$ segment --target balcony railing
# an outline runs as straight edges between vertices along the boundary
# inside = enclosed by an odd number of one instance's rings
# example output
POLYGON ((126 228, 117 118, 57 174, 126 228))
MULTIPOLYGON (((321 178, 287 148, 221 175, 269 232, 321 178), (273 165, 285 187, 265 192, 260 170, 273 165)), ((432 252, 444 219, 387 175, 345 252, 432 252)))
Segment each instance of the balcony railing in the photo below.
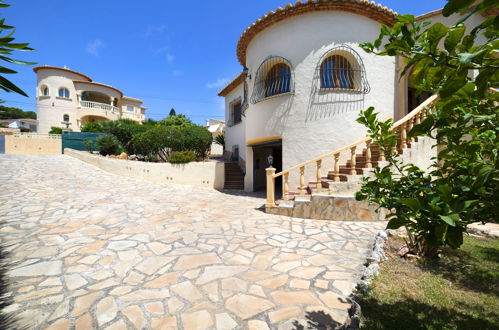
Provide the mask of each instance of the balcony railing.
POLYGON ((119 115, 121 113, 120 112, 119 108, 108 104, 98 102, 88 101, 80 101, 80 106, 84 108, 93 109, 103 110, 112 112, 119 115))

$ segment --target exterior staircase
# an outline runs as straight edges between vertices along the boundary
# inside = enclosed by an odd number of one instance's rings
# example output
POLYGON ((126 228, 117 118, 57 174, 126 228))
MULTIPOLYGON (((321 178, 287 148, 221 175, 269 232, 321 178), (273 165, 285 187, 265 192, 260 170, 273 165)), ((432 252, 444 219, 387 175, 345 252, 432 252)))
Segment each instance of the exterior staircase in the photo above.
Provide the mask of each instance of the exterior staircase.
POLYGON ((224 189, 239 190, 244 190, 244 173, 237 163, 233 162, 225 162, 225 172, 224 177, 225 181, 224 185, 224 189))
MULTIPOLYGON (((363 177, 372 175, 373 167, 380 166, 387 164, 383 153, 377 144, 372 144, 370 138, 365 138, 348 146, 331 153, 321 156, 278 173, 273 169, 267 169, 267 193, 266 212, 270 213, 296 217, 317 219, 370 221, 377 220, 384 220, 386 211, 376 212, 374 207, 354 199, 355 192, 360 189, 363 177), (288 191, 288 180, 290 172, 298 170, 300 175, 300 184, 297 191, 288 191), (274 198, 275 194, 275 177, 283 176, 283 198, 276 201, 274 198), (316 164, 315 176, 316 180, 305 183, 305 168, 316 164), (334 158, 334 168, 323 174, 322 161, 334 158), (348 153, 349 159, 340 163, 340 156, 348 153)), ((431 142, 428 137, 408 139, 407 134, 413 126, 420 123, 425 117, 431 106, 437 101, 438 97, 435 94, 403 118, 394 124, 394 132, 398 134, 397 151, 401 156, 403 161, 414 162, 414 158, 430 159, 431 142)))

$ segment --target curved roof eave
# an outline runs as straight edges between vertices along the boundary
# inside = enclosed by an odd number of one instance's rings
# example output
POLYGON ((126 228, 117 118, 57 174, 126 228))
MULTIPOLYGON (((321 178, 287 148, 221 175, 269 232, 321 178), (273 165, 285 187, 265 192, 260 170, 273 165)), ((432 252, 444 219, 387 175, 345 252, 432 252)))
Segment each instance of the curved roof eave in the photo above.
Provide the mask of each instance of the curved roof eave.
POLYGON ((285 19, 309 12, 324 11, 331 11, 333 10, 350 12, 362 15, 388 25, 393 25, 396 21, 397 13, 372 1, 362 0, 309 0, 305 2, 298 0, 294 5, 289 3, 284 8, 278 7, 275 11, 271 11, 260 18, 243 32, 237 44, 237 56, 240 63, 245 67, 246 57, 246 51, 249 44, 256 35, 270 26, 285 19))
POLYGON ((83 74, 79 72, 65 68, 62 68, 53 66, 45 65, 41 65, 43 66, 38 66, 33 68, 33 70, 36 74, 39 70, 46 69, 58 70, 63 71, 75 74, 80 76, 87 80, 89 81, 87 82, 92 82, 92 79, 86 75, 83 74))

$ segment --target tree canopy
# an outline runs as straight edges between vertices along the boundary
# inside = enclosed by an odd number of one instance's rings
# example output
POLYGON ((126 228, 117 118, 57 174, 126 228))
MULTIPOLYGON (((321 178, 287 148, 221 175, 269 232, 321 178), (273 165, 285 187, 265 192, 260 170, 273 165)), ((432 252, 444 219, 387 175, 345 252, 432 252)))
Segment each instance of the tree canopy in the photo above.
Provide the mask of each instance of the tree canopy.
POLYGON ((401 75, 412 72, 412 82, 419 91, 430 91, 439 95, 439 99, 424 121, 410 131, 408 137, 427 136, 433 138, 438 152, 430 174, 411 164, 403 164, 396 151, 397 135, 392 131, 393 120, 379 121, 373 107, 361 113, 358 121, 366 126, 374 144, 379 145, 386 155, 388 166, 374 168, 374 178, 365 178, 362 189, 356 195, 357 199, 369 201, 390 210, 388 228, 395 229, 404 226, 408 231, 410 239, 409 244, 415 253, 435 256, 440 246, 447 245, 456 248, 461 246, 468 224, 476 221, 497 222, 499 209, 497 145, 499 125, 497 108, 498 96, 491 88, 497 88, 499 83, 499 60, 497 56, 499 21, 497 15, 490 15, 498 2, 485 0, 474 5, 475 0, 449 0, 443 11, 444 17, 457 13, 464 13, 454 25, 448 26, 441 23, 419 22, 411 15, 398 16, 398 21, 391 29, 383 24, 378 40, 360 45, 365 51, 382 56, 401 56, 407 65, 401 75), (463 23, 474 13, 489 13, 482 23, 468 31, 463 23), (479 44, 479 35, 486 41, 479 44))
POLYGON ((0 105, 0 119, 18 119, 22 118, 37 119, 36 113, 32 111, 24 111, 21 109, 13 107, 8 107, 0 105))

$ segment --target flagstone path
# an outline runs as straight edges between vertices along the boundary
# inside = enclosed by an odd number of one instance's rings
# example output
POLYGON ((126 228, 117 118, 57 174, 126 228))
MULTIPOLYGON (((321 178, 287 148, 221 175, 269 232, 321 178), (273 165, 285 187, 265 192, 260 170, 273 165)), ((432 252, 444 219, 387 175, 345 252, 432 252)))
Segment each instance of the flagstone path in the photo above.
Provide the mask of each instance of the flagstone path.
POLYGON ((0 230, 1 243, 7 246, 16 264, 9 273, 15 303, 8 309, 18 314, 22 324, 35 329, 226 329, 239 328, 262 329, 290 329, 295 319, 305 324, 305 312, 324 310, 340 323, 345 319, 348 306, 344 299, 351 291, 357 279, 373 236, 385 224, 322 221, 269 215, 257 209, 264 201, 260 198, 231 195, 212 190, 176 185, 158 184, 115 176, 67 156, 17 155, 0 155, 0 217, 5 222, 0 230))

